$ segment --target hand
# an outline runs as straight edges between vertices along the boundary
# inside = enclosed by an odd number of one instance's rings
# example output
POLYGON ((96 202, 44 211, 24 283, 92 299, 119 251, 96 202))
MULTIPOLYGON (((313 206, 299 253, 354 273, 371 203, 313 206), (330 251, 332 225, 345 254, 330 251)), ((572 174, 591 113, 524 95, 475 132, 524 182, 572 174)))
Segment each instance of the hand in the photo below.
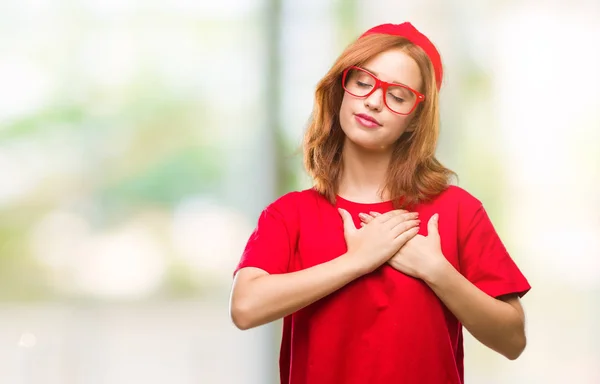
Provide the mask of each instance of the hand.
POLYGON ((410 239, 418 233, 418 226, 420 222, 417 218, 418 213, 410 213, 400 210, 391 211, 372 219, 369 224, 359 229, 355 226, 351 216, 345 209, 338 209, 343 221, 344 227, 344 235, 348 250, 347 255, 359 265, 360 270, 364 273, 368 273, 373 271, 387 261, 410 239))
MULTIPOLYGON (((441 250, 440 236, 438 229, 438 224, 439 214, 434 214, 430 219, 427 226, 428 232, 428 236, 416 235, 409 240, 386 262, 395 269, 410 276, 424 280, 442 268, 448 263, 441 250)), ((358 215, 361 219, 361 224, 366 228, 378 219, 381 215, 372 211, 370 214, 358 215)))

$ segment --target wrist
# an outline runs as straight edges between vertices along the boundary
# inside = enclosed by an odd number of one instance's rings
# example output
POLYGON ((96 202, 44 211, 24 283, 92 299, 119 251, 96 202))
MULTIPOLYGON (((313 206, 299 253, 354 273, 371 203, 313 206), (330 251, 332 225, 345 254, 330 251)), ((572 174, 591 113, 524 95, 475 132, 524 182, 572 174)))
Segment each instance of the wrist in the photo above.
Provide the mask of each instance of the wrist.
POLYGON ((436 261, 430 264, 421 277, 422 280, 426 282, 430 286, 438 286, 442 283, 444 279, 451 275, 452 272, 456 272, 454 268, 446 258, 442 254, 442 256, 436 259, 436 261))
POLYGON ((364 258, 354 252, 349 251, 343 254, 341 258, 344 262, 347 271, 351 274, 356 278, 357 278, 370 272, 364 262, 364 258))

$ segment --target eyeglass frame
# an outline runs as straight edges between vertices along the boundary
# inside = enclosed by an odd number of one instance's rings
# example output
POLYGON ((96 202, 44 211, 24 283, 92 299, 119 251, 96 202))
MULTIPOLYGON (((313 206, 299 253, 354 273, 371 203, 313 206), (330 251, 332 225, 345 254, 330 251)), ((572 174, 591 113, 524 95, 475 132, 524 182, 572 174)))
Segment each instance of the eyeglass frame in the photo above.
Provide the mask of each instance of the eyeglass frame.
POLYGON ((425 96, 416 90, 404 84, 386 82, 380 79, 372 73, 365 69, 357 66, 352 66, 345 69, 342 76, 342 86, 345 92, 355 97, 363 99, 367 98, 374 93, 377 89, 381 88, 383 92, 383 100, 385 105, 392 113, 400 115, 408 115, 412 113, 416 108, 419 104, 425 100, 425 96), (403 88, 407 89, 412 92, 416 95, 416 99, 414 104, 410 111, 406 113, 397 112, 391 109, 387 103, 387 95, 386 97, 387 89, 391 86, 399 86, 403 88), (359 96, 354 94, 346 89, 346 80, 348 72, 353 69, 358 70, 367 73, 375 79, 375 84, 370 92, 363 96, 359 96))

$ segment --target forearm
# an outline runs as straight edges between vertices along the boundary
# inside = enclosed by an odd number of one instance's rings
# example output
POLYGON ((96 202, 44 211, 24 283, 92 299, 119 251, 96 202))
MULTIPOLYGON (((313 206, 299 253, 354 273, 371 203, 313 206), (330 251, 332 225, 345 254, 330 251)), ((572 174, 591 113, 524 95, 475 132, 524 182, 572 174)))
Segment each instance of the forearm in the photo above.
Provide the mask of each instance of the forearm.
POLYGON ((232 318, 237 327, 241 329, 247 329, 265 324, 293 313, 332 293, 362 275, 363 273, 353 261, 343 255, 335 259, 300 271, 284 274, 265 274, 244 282, 242 287, 235 281, 232 293, 231 306, 232 318))
POLYGON ((474 337, 485 345, 512 360, 517 358, 524 349, 526 342, 524 327, 524 314, 508 303, 492 297, 482 291, 469 281, 448 263, 443 263, 423 279, 448 308, 474 337))

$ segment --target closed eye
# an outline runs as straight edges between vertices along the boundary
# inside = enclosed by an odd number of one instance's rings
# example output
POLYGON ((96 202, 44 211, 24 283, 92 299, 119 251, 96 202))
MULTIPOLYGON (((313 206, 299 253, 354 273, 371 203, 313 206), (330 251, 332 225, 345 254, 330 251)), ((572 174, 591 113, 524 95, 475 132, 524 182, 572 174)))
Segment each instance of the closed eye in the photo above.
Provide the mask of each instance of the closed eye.
POLYGON ((361 87, 371 87, 372 85, 358 81, 357 80, 357 85, 361 87))
POLYGON ((405 101, 403 98, 399 97, 396 96, 391 93, 388 93, 388 95, 392 97, 395 102, 397 102, 401 103, 405 101))

